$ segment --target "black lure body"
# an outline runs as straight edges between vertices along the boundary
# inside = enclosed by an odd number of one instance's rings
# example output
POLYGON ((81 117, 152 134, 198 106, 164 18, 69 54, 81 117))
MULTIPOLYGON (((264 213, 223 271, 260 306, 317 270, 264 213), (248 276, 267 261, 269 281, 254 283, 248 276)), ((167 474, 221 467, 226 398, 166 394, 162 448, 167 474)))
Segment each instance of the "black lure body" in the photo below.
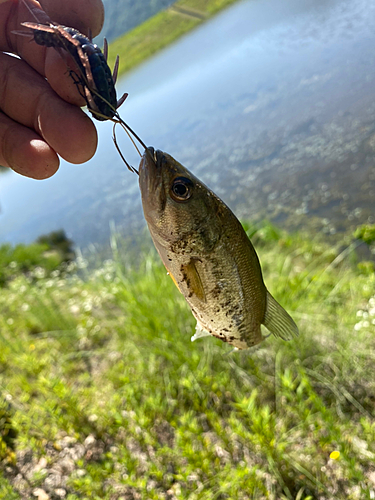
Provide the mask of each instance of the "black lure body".
MULTIPOLYGON (((67 27, 62 27, 72 38, 78 42, 83 53, 88 60, 89 67, 90 67, 92 76, 98 95, 94 93, 92 98, 101 114, 111 119, 115 114, 117 106, 117 100, 115 87, 111 71, 103 54, 100 48, 81 33, 73 28, 67 27)), ((74 44, 69 44, 68 50, 78 64, 82 69, 81 57, 76 45, 74 44)), ((95 116, 101 121, 106 119, 99 116, 95 116)))

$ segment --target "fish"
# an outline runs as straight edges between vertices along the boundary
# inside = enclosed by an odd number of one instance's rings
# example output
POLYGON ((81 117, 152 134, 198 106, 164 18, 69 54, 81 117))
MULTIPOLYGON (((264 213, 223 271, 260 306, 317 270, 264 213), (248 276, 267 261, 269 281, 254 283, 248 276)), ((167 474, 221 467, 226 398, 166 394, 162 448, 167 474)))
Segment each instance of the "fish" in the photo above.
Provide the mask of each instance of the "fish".
POLYGON ((197 322, 196 331, 191 340, 210 335, 230 344, 239 350, 247 349, 260 343, 264 338, 261 331, 262 324, 276 337, 289 341, 300 334, 293 319, 268 291, 264 283, 259 258, 242 225, 227 205, 209 188, 186 168, 167 153, 148 146, 141 159, 139 169, 139 183, 144 214, 153 242, 171 278, 188 303, 197 322))

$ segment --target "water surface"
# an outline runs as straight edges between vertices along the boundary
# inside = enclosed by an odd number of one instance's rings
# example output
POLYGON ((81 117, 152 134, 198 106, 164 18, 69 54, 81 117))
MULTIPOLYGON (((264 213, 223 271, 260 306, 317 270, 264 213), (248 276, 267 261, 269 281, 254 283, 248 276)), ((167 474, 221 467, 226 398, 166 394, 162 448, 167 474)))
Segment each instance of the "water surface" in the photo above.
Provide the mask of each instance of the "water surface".
MULTIPOLYGON (((124 77, 118 84, 118 93, 129 92, 129 98, 121 109, 121 115, 137 132, 146 143, 171 154, 217 192, 239 217, 256 219, 266 217, 286 227, 312 224, 315 228, 331 234, 366 221, 374 222, 375 174, 375 2, 343 0, 250 0, 237 3, 124 77)), ((51 180, 35 181, 11 173, 0 176, 0 241, 29 242, 39 235, 61 228, 80 246, 106 242, 112 225, 124 234, 130 234, 144 225, 137 177, 126 169, 113 146, 111 123, 96 122, 99 132, 99 148, 91 162, 78 166, 62 162, 59 172, 51 180)), ((131 164, 138 165, 139 159, 128 140, 121 138, 121 148, 131 164)))

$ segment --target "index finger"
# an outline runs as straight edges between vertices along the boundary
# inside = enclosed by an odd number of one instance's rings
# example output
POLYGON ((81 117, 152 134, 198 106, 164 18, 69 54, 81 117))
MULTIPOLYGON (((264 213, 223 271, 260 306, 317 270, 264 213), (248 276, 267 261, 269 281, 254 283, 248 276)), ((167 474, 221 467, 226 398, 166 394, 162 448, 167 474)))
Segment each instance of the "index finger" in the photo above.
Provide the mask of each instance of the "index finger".
POLYGON ((79 31, 87 35, 91 32, 94 37, 99 34, 104 21, 104 7, 101 0, 40 0, 40 3, 36 0, 0 0, 0 50, 18 52, 14 49, 22 49, 25 44, 25 40, 11 32, 20 29, 21 22, 35 22, 43 23, 54 22, 75 28, 79 31))
POLYGON ((97 36, 100 32, 102 28, 104 20, 104 7, 101 0, 63 0, 39 0, 42 7, 52 20, 64 25, 74 27, 79 31, 87 35, 91 32, 93 37, 97 36))
POLYGON ((85 104, 84 99, 80 96, 74 83, 69 77, 66 62, 62 60, 58 52, 54 49, 39 45, 33 42, 33 34, 30 29, 30 36, 21 36, 13 32, 22 31, 27 35, 28 31, 20 25, 24 22, 29 22, 45 24, 53 22, 73 27, 87 35, 90 31, 94 35, 99 34, 104 18, 104 8, 101 0, 42 0, 38 2, 34 0, 1 0, 0 11, 0 49, 17 54, 44 77, 48 78, 50 85, 60 96, 69 102, 81 106, 85 104), (2 30, 2 23, 4 23, 4 30, 2 30))

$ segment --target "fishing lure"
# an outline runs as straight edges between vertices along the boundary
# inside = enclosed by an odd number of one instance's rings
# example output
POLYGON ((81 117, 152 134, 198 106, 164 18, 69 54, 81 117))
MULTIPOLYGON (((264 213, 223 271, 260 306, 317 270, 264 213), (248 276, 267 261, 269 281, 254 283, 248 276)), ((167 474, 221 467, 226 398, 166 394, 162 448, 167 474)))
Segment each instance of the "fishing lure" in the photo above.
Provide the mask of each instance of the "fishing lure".
MULTIPOLYGON (((120 124, 127 134, 140 155, 142 155, 135 143, 132 136, 147 150, 146 145, 122 119, 117 110, 123 103, 127 97, 127 92, 117 101, 115 85, 117 78, 119 62, 119 57, 117 56, 114 68, 113 75, 107 63, 108 45, 105 38, 103 52, 91 39, 72 27, 68 27, 52 22, 46 24, 26 22, 20 24, 29 29, 29 33, 18 31, 14 33, 25 36, 32 36, 35 43, 42 46, 55 48, 62 56, 61 49, 65 50, 72 57, 78 68, 78 73, 68 66, 69 74, 76 85, 80 94, 85 99, 88 109, 95 118, 101 121, 109 120, 114 122, 113 133, 113 139, 116 149, 129 170, 138 174, 138 170, 127 162, 119 148, 116 137, 116 125, 120 124)), ((35 15, 27 4, 26 0, 22 0, 24 4, 36 21, 38 21, 35 15)))
POLYGON ((25 22, 21 24, 32 31, 35 42, 40 45, 57 49, 65 49, 73 58, 79 69, 79 75, 70 69, 70 75, 78 87, 81 94, 85 99, 89 110, 96 119, 103 121, 114 117, 119 106, 125 101, 127 94, 124 94, 121 99, 117 101, 115 86, 117 76, 119 59, 117 57, 113 75, 107 63, 107 43, 105 42, 104 55, 99 47, 88 38, 77 30, 73 28, 51 23, 47 25, 36 23, 25 22))

